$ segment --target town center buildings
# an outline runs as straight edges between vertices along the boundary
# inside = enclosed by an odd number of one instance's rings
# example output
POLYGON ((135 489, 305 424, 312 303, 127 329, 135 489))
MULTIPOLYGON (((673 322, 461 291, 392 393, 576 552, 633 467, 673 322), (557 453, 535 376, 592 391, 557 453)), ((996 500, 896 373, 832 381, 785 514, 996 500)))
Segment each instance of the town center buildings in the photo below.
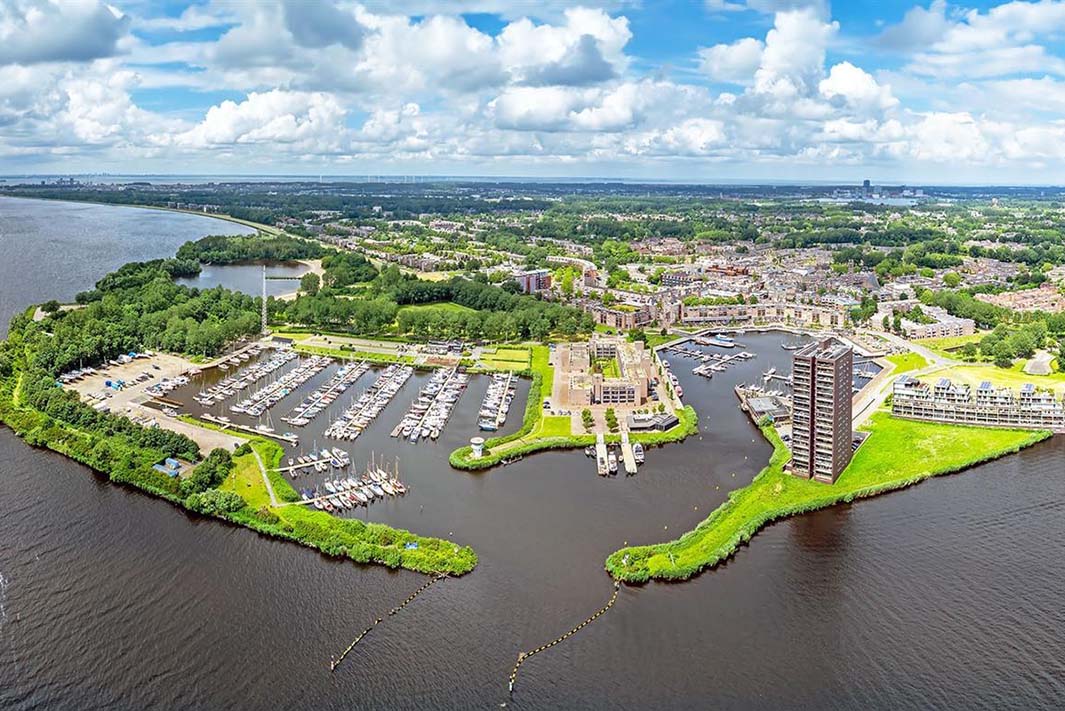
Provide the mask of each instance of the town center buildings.
POLYGON ((556 356, 557 369, 555 395, 560 406, 581 407, 596 405, 640 407, 647 404, 651 396, 654 374, 651 356, 642 342, 630 342, 623 337, 608 337, 596 335, 588 342, 558 345, 556 356))

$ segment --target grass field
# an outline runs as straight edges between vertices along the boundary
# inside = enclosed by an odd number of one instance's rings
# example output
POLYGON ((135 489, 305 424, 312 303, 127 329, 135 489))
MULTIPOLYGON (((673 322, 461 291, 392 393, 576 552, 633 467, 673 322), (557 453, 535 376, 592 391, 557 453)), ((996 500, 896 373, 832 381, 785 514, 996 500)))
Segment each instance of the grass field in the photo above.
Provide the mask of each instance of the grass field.
POLYGON ((966 336, 962 336, 938 338, 916 339, 914 342, 929 349, 938 355, 950 358, 961 358, 957 350, 963 346, 970 343, 977 344, 989 332, 980 332, 966 336))
POLYGON ((237 493, 254 509, 270 505, 269 495, 263 482, 260 470, 253 454, 249 453, 234 458, 234 469, 219 488, 237 493))
POLYGON ((531 351, 527 348, 501 347, 492 352, 487 348, 478 362, 483 367, 499 370, 526 370, 530 367, 531 351))
POLYGON ((887 360, 895 365, 895 370, 891 372, 896 375, 923 368, 927 366, 928 362, 924 357, 917 353, 909 352, 909 353, 887 356, 887 360))
POLYGON ((967 384, 974 388, 987 379, 996 387, 1008 387, 1016 390, 1026 383, 1032 383, 1041 388, 1051 389, 1059 396, 1065 394, 1065 373, 1053 373, 1046 376, 1030 375, 1023 372, 1023 361, 1019 361, 1012 369, 1005 369, 990 365, 961 365, 947 368, 930 375, 919 378, 927 382, 933 382, 940 377, 946 377, 954 381, 967 384))
POLYGON ((444 311, 462 313, 476 313, 477 310, 451 302, 432 302, 423 304, 412 304, 401 306, 398 312, 423 311, 444 311))
POLYGON ((834 486, 792 477, 782 471, 791 454, 770 427, 762 430, 775 447, 769 463, 749 485, 731 493, 728 499, 694 530, 671 542, 621 549, 607 558, 606 569, 617 579, 636 583, 652 579, 685 579, 724 560, 766 524, 777 519, 908 486, 935 475, 953 472, 1023 448, 1049 436, 1047 432, 976 428, 916 422, 892 418, 885 412, 878 412, 866 426, 871 434, 834 486))

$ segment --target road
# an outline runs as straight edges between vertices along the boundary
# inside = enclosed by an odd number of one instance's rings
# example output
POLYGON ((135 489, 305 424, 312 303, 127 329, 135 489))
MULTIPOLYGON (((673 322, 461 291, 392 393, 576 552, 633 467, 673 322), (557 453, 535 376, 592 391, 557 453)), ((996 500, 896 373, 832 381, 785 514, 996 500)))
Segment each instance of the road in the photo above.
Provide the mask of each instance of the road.
MULTIPOLYGON (((893 377, 895 366, 889 362, 886 368, 865 387, 852 407, 852 428, 857 429, 881 406, 891 392, 895 377, 893 377)), ((925 347, 892 334, 878 331, 868 332, 883 337, 895 346, 922 356, 929 364, 923 368, 906 373, 915 377, 928 375, 961 362, 937 354, 925 347)))

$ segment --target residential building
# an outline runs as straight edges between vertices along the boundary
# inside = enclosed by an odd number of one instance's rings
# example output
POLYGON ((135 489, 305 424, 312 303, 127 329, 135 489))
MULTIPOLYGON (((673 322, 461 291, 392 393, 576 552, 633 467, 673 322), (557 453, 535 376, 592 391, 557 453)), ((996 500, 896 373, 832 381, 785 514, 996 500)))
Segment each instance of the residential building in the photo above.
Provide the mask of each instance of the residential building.
POLYGON ((518 273, 513 276, 515 280, 521 288, 522 292, 526 294, 537 294, 550 289, 552 281, 551 271, 547 269, 537 269, 518 273))
POLYGON ((833 339, 825 339, 810 344, 795 352, 793 360, 792 433, 792 473, 799 477, 834 483, 850 461, 852 453, 852 407, 853 353, 851 348, 833 339))
POLYGON ((1005 387, 996 388, 988 381, 981 382, 973 394, 967 385, 955 384, 945 378, 939 379, 933 387, 908 375, 898 377, 893 385, 892 412, 894 416, 910 419, 988 427, 1006 427, 1026 429, 1047 429, 1058 432, 1065 432, 1065 401, 1056 397, 1052 392, 1040 389, 1028 382, 1017 392, 1005 387))

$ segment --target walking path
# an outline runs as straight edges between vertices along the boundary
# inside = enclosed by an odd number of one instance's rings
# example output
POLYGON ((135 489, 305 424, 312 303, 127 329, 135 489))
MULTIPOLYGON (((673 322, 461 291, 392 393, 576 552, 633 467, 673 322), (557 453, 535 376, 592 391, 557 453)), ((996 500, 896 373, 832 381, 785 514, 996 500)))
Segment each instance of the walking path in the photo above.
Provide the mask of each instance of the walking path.
POLYGON ((252 446, 251 450, 256 460, 260 470, 264 484, 268 492, 271 503, 271 506, 276 507, 280 504, 277 499, 273 488, 268 476, 266 468, 258 452, 252 446))

